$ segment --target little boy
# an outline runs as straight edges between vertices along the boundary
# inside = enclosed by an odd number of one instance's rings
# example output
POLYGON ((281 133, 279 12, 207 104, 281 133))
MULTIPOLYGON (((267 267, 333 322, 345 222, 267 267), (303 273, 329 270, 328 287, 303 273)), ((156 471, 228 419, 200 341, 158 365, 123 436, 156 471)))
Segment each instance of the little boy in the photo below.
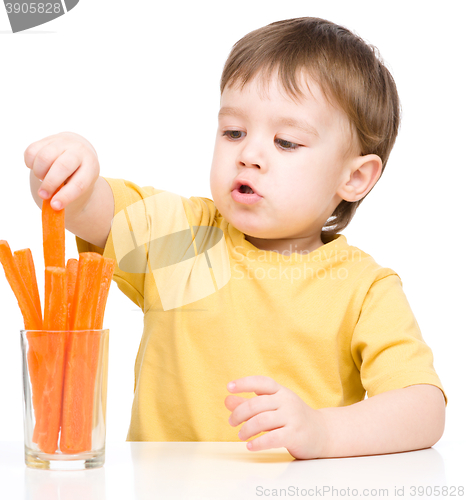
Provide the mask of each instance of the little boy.
POLYGON ((443 435, 446 400, 429 347, 425 344, 395 271, 379 266, 368 254, 348 244, 340 231, 348 225, 358 206, 382 175, 399 127, 399 101, 394 81, 372 47, 346 29, 321 19, 305 18, 277 22, 246 35, 232 49, 222 74, 219 122, 211 172, 212 199, 181 196, 126 181, 99 177, 97 154, 90 143, 78 134, 61 133, 31 144, 25 151, 25 163, 31 170, 31 191, 37 203, 52 196, 52 208, 66 208, 66 227, 76 235, 79 251, 97 251, 116 260, 115 282, 144 312, 144 330, 135 366, 135 393, 128 441, 224 441, 247 440, 250 451, 284 446, 296 458, 340 457, 398 452, 430 447, 443 435))

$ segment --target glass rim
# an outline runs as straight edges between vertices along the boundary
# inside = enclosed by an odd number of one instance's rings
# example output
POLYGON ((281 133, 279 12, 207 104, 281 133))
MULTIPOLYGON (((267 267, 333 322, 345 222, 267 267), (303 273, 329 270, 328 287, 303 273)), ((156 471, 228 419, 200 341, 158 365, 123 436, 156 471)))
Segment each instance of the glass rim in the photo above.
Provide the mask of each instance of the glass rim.
POLYGON ((27 333, 46 333, 50 332, 55 333, 72 332, 76 333, 85 332, 100 332, 109 331, 109 329, 107 328, 103 328, 101 329, 86 329, 76 330, 72 329, 58 330, 46 330, 48 329, 34 330, 20 329, 20 334, 27 333))

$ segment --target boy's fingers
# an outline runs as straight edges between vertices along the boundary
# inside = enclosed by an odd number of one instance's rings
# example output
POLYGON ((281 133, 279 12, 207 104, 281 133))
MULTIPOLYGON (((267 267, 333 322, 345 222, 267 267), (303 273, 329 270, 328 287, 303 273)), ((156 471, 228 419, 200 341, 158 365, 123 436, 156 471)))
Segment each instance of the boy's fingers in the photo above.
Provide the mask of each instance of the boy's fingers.
MULTIPOLYGON (((51 201, 52 208, 59 210, 67 206, 81 196, 89 187, 95 179, 91 176, 89 174, 90 169, 82 168, 78 168, 71 176, 66 183, 54 197, 51 201)), ((86 160, 82 163, 81 167, 86 166, 86 160)))
POLYGON ((27 147, 24 153, 24 159, 26 166, 32 170, 33 168, 34 161, 39 151, 51 143, 55 140, 55 136, 48 136, 48 137, 32 143, 27 147))
POLYGON ((64 144, 57 141, 52 141, 44 145, 36 153, 33 162, 32 166, 32 170, 35 176, 39 179, 44 180, 49 170, 54 162, 64 153, 66 149, 64 144))
POLYGON ((52 164, 45 176, 39 190, 39 195, 45 199, 49 198, 64 181, 70 177, 79 167, 81 163, 81 159, 70 150, 66 150, 58 156, 52 164))
POLYGON ((285 432, 283 428, 278 428, 260 436, 248 442, 247 447, 250 451, 260 451, 275 448, 279 448, 284 446, 284 434, 285 432))
POLYGON ((255 416, 249 420, 242 426, 238 436, 243 441, 263 432, 272 431, 284 427, 286 423, 283 419, 283 415, 281 413, 274 411, 268 411, 255 416))
POLYGON ((233 411, 247 399, 242 397, 233 395, 230 395, 225 398, 225 405, 228 410, 233 411))
POLYGON ((277 392, 281 386, 276 381, 269 377, 263 376, 248 376, 233 381, 228 384, 227 388, 231 393, 252 392, 258 395, 273 394, 277 392))
POLYGON ((276 397, 268 395, 263 395, 244 400, 243 403, 236 406, 229 419, 230 425, 235 426, 247 421, 253 417, 264 412, 270 412, 278 409, 279 403, 276 397))

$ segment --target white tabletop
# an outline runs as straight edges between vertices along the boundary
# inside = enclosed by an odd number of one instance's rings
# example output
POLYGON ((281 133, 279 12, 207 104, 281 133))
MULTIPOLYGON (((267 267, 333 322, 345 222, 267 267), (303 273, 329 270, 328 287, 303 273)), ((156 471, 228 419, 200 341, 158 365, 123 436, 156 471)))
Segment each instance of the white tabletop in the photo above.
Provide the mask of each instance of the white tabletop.
POLYGON ((11 500, 21 499, 38 500, 111 500, 120 498, 126 500, 214 499, 285 498, 309 498, 313 497, 332 498, 361 496, 388 498, 456 497, 460 500, 465 496, 466 477, 465 442, 440 441, 435 447, 419 451, 377 456, 299 461, 292 458, 285 449, 280 449, 254 453, 247 450, 244 443, 107 443, 105 467, 93 470, 68 472, 36 470, 25 467, 22 442, 0 442, 0 499, 11 500))

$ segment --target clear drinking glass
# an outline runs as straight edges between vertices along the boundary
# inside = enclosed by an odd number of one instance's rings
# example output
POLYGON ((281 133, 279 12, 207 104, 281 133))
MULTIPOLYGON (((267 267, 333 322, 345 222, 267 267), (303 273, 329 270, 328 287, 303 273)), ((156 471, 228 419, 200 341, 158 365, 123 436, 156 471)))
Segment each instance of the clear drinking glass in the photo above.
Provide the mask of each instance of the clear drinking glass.
POLYGON ((22 363, 23 367, 24 419, 25 459, 26 465, 33 468, 56 470, 80 470, 103 466, 105 459, 106 411, 109 330, 105 330, 67 331, 43 331, 21 330, 22 363))

